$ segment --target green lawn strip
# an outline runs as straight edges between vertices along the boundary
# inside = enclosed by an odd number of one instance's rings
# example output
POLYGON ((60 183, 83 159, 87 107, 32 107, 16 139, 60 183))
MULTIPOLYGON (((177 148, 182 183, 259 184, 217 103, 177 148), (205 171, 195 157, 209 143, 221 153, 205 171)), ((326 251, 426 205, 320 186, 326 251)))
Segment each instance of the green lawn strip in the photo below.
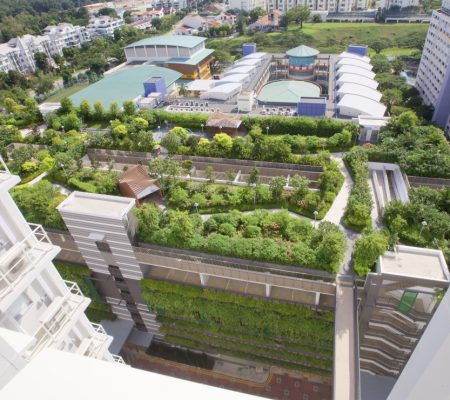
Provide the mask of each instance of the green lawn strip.
POLYGON ((303 366, 323 368, 327 370, 331 369, 332 364, 332 360, 325 360, 285 351, 281 349, 276 350, 264 348, 247 343, 239 342, 226 338, 222 338, 210 336, 200 335, 191 332, 181 331, 173 331, 171 332, 167 332, 169 336, 175 336, 189 339, 195 341, 199 341, 214 346, 220 346, 232 350, 247 352, 255 355, 259 355, 265 357, 269 357, 278 360, 293 362, 298 363, 303 366))
POLYGON ((313 352, 296 349, 291 349, 278 343, 273 342, 271 343, 263 343, 259 340, 255 340, 251 337, 244 337, 238 338, 234 335, 229 335, 222 331, 218 332, 211 332, 200 329, 199 331, 191 328, 181 327, 174 324, 163 324, 159 331, 168 334, 189 335, 195 338, 201 339, 203 337, 208 340, 214 341, 215 339, 226 340, 233 343, 239 348, 241 344, 243 350, 247 345, 267 351, 286 353, 299 356, 306 359, 318 359, 326 361, 330 361, 332 357, 313 352))
POLYGON ((209 325, 194 322, 194 321, 177 318, 173 318, 165 316, 158 316, 157 320, 163 324, 163 326, 174 326, 178 329, 190 329, 198 331, 203 331, 212 334, 216 334, 218 333, 240 339, 250 340, 255 343, 259 343, 263 345, 274 345, 281 346, 287 349, 310 352, 319 353, 324 357, 329 357, 333 355, 332 341, 317 343, 293 339, 287 340, 284 338, 280 338, 271 336, 259 335, 260 336, 252 335, 243 329, 235 328, 236 329, 222 327, 219 329, 209 325))
POLYGON ((166 334, 165 340, 171 343, 190 348, 194 348, 200 350, 208 352, 217 352, 240 358, 261 362, 270 365, 276 365, 292 369, 314 372, 329 375, 331 371, 322 369, 320 368, 301 365, 297 363, 288 361, 274 359, 270 356, 256 355, 252 353, 234 350, 222 347, 219 345, 212 345, 189 339, 166 334))
POLYGON ((89 83, 82 83, 58 90, 49 97, 45 99, 45 102, 60 102, 64 97, 68 97, 89 86, 89 83))

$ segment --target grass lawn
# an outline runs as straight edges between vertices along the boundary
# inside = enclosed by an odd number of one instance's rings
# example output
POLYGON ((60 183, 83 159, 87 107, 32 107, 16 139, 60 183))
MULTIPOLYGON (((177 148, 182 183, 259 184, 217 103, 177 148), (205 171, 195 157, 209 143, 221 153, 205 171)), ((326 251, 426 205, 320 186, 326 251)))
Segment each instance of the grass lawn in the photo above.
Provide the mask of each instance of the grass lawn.
POLYGON ((298 25, 291 25, 287 32, 259 33, 240 36, 231 40, 213 39, 208 41, 207 47, 221 49, 236 53, 237 49, 241 47, 244 42, 255 42, 259 51, 282 52, 302 44, 317 48, 323 53, 327 52, 334 53, 343 51, 349 43, 365 44, 375 39, 389 40, 392 45, 388 54, 394 54, 398 51, 407 51, 416 50, 417 40, 412 40, 415 38, 424 41, 428 28, 427 24, 414 23, 410 24, 351 23, 305 23, 302 30, 298 25))
POLYGON ((78 84, 70 87, 61 89, 56 92, 46 99, 45 102, 57 102, 61 101, 62 98, 67 97, 68 97, 85 88, 90 85, 88 84, 90 83, 81 83, 83 84, 78 84))

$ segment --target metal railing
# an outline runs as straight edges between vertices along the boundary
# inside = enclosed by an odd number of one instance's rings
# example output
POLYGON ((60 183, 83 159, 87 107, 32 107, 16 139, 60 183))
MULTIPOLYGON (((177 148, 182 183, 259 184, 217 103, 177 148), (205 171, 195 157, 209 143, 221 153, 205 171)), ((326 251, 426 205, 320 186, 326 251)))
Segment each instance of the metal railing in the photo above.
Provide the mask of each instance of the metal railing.
POLYGON ((52 244, 46 233, 41 225, 34 224, 30 224, 31 232, 26 235, 21 241, 9 247, 5 253, 0 258, 0 300, 13 289, 23 276, 29 272, 33 265, 39 262, 53 247, 43 248, 41 244, 44 243, 52 244))
POLYGON ((112 354, 113 361, 117 363, 127 365, 121 356, 116 355, 112 354))
POLYGON ((59 306, 54 312, 50 314, 46 320, 42 321, 36 332, 36 337, 40 333, 42 335, 35 345, 30 351, 27 358, 32 358, 43 347, 50 342, 54 342, 57 338, 68 322, 73 321, 73 317, 83 303, 85 298, 82 293, 77 283, 63 280, 68 290, 59 301, 59 306), (82 301, 74 301, 70 302, 70 298, 74 295, 82 297, 82 301))
POLYGON ((10 176, 11 174, 6 164, 1 156, 0 157, 0 178, 3 174, 4 175, 10 176))

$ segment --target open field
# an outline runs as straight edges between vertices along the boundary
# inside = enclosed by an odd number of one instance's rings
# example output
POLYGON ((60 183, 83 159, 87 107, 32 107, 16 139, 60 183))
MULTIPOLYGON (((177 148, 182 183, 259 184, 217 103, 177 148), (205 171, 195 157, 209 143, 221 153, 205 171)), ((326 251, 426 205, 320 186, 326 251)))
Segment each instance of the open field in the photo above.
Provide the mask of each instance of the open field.
POLYGON ((389 42, 390 54, 396 55, 404 50, 417 50, 424 40, 428 29, 428 24, 413 23, 409 24, 350 23, 306 23, 301 30, 298 25, 291 25, 287 32, 257 33, 250 35, 243 35, 231 40, 212 39, 208 41, 207 47, 221 49, 234 53, 245 42, 257 42, 258 50, 272 52, 282 52, 302 44, 316 48, 323 53, 330 52, 334 53, 343 51, 348 44, 357 43, 362 44, 369 43, 375 39, 389 42))
POLYGON ((89 86, 89 83, 81 83, 83 84, 79 84, 59 90, 46 99, 45 102, 57 102, 61 101, 62 98, 67 97, 68 97, 81 90, 89 86))

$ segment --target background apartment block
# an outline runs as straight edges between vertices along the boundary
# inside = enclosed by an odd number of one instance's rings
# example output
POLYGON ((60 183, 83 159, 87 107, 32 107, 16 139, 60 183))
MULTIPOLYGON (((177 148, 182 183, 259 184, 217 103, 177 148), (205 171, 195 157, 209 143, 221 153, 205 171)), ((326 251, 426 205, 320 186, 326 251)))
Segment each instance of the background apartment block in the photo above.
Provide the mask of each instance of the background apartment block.
POLYGON ((109 16, 102 16, 100 17, 94 17, 89 20, 89 24, 87 26, 87 30, 91 37, 96 36, 113 36, 115 30, 125 25, 124 19, 120 18, 113 18, 109 16))
POLYGON ((450 65, 449 61, 450 57, 450 0, 443 0, 441 9, 433 11, 432 18, 426 39, 417 76, 417 87, 425 103, 426 104, 434 107, 433 121, 443 128, 448 133, 450 129, 450 65))
POLYGON ((85 41, 90 40, 90 36, 85 27, 75 26, 71 24, 64 23, 56 26, 49 26, 45 28, 44 35, 35 36, 27 34, 21 37, 14 38, 6 43, 0 44, 0 72, 6 72, 10 70, 15 70, 27 75, 35 72, 36 68, 34 58, 36 53, 41 52, 45 54, 50 60, 53 55, 62 55, 63 48, 79 46, 85 41))

